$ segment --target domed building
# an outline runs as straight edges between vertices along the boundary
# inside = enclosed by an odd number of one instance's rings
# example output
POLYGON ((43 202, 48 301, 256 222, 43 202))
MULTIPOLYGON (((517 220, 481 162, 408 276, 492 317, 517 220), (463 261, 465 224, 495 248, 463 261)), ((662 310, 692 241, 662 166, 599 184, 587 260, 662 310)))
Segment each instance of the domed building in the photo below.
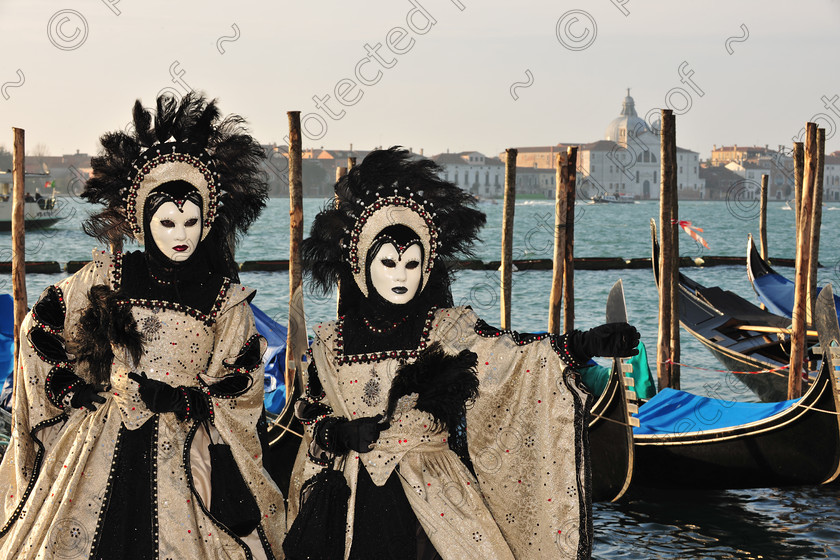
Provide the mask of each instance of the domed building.
MULTIPOLYGON (((566 143, 542 148, 520 148, 516 167, 554 168, 554 154, 565 151, 568 146, 579 145, 577 185, 580 198, 589 198, 601 194, 618 194, 630 196, 636 199, 658 199, 661 179, 660 142, 658 131, 652 128, 637 112, 628 87, 619 116, 612 120, 606 128, 603 140, 585 144, 566 143)), ((705 181, 699 177, 699 153, 677 147, 677 183, 680 199, 705 199, 705 181)))
POLYGON ((629 136, 640 137, 647 135, 655 137, 647 123, 639 117, 635 109, 635 103, 628 88, 626 97, 624 99, 620 116, 616 117, 608 126, 605 132, 604 139, 610 141, 622 144, 626 144, 629 136))

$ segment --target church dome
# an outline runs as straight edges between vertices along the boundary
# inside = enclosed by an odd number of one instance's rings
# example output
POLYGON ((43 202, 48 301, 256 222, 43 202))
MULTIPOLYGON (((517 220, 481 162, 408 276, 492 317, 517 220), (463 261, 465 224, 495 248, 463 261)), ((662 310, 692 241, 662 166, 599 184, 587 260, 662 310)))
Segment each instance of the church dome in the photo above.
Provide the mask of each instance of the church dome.
POLYGON ((627 94, 622 105, 621 115, 613 120, 607 127, 605 133, 605 139, 611 141, 621 144, 626 143, 628 135, 633 136, 640 136, 644 133, 652 132, 645 121, 637 115, 633 98, 630 95, 628 87, 627 94))

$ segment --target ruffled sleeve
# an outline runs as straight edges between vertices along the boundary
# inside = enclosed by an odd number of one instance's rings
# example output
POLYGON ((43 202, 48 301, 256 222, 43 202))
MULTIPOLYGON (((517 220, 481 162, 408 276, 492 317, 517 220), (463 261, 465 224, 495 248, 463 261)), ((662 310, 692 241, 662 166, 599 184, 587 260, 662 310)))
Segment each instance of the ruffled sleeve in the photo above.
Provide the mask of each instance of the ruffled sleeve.
POLYGON ((110 283, 108 272, 113 262, 109 253, 95 251, 93 260, 74 275, 53 286, 48 287, 23 320, 20 331, 20 344, 13 381, 14 387, 11 440, 0 469, 0 488, 7 490, 2 498, 3 516, 0 537, 7 532, 20 513, 23 505, 36 481, 44 455, 52 448, 70 414, 87 414, 85 410, 71 409, 67 404, 74 389, 88 380, 88 372, 77 366, 73 357, 66 349, 65 341, 70 338, 81 314, 88 303, 87 293, 93 285, 110 283))

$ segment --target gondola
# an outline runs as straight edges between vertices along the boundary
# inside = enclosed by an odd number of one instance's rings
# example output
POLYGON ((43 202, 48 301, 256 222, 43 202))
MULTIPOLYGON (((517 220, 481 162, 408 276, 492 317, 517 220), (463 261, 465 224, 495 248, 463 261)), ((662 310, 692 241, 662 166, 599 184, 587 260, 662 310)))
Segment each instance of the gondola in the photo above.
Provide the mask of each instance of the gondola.
POLYGON ((302 441, 303 427, 294 414, 294 403, 302 394, 302 390, 297 383, 293 383, 285 405, 279 414, 275 415, 271 414, 267 415, 267 431, 268 449, 266 455, 268 459, 268 469, 274 479, 287 499, 294 462, 302 441))
POLYGON ((667 388, 639 408, 640 427, 634 429, 635 461, 633 484, 644 487, 714 489, 750 488, 829 483, 837 479, 840 469, 840 379, 834 367, 840 367, 840 349, 832 347, 840 338, 830 285, 819 298, 817 316, 821 347, 826 351, 818 376, 800 399, 775 403, 738 403, 696 396, 667 388))
MULTIPOLYGON (((625 376, 622 361, 614 358, 610 376, 606 387, 595 401, 590 410, 589 431, 590 449, 592 469, 592 489, 593 501, 615 501, 622 497, 630 485, 633 473, 634 455, 632 427, 638 421, 631 415, 638 410, 635 403, 636 395, 633 389, 633 378, 625 376)), ((607 322, 626 322, 626 312, 622 317, 623 303, 623 289, 620 279, 614 286, 608 298, 607 313, 607 322), (610 301, 619 297, 620 292, 621 307, 611 306, 610 301)))
MULTIPOLYGON (((788 318, 792 317, 794 302, 795 285, 793 281, 776 272, 767 261, 762 258, 753 241, 752 236, 749 236, 747 250, 747 271, 750 282, 758 298, 770 312, 788 318)), ((834 295, 835 308, 840 312, 840 297, 834 295)))
POLYGON ((623 496, 630 485, 633 476, 634 454, 632 426, 637 420, 630 415, 639 409, 630 400, 635 398, 635 394, 625 380, 625 376, 620 367, 614 365, 606 388, 597 398, 590 410, 589 430, 590 450, 592 470, 592 491, 593 501, 616 501, 623 496))
MULTIPOLYGON (((682 326, 711 352, 738 379, 756 394, 760 400, 767 402, 786 400, 790 343, 790 319, 766 311, 730 291, 715 287, 706 287, 680 273, 678 291, 679 319, 682 326)), ((653 268, 655 280, 658 286, 658 262, 659 248, 656 238, 655 227, 652 223, 653 268)), ((806 339, 809 347, 817 342, 812 331, 806 339)), ((807 388, 811 381, 810 377, 803 380, 803 388, 807 388)), ((814 355, 809 351, 808 362, 814 361, 814 355)))

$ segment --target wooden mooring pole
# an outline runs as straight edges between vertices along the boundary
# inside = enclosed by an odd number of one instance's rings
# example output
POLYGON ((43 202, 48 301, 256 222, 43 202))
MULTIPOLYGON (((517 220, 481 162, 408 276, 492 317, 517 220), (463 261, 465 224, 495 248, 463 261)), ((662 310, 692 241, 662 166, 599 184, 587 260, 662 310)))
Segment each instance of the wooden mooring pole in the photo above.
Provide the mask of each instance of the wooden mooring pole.
POLYGON ((810 252, 808 280, 808 290, 806 324, 812 325, 816 306, 818 275, 820 234, 822 218, 823 190, 823 182, 825 159, 825 128, 817 128, 817 160, 816 177, 814 186, 812 214, 810 252))
POLYGON ((679 329, 677 292, 678 270, 679 263, 675 240, 678 224, 676 203, 677 197, 677 176, 675 126, 675 120, 672 110, 664 109, 661 116, 661 178, 660 201, 660 259, 659 263, 660 293, 657 350, 657 375, 660 389, 668 387, 679 389, 679 372, 675 365, 679 358, 679 329))
POLYGON ((347 169, 348 171, 355 167, 357 159, 356 157, 348 157, 347 160, 347 169))
MULTIPOLYGON (((289 186, 290 208, 290 241, 289 272, 290 290, 289 317, 286 358, 286 374, 285 381, 289 395, 295 382, 293 377, 301 361, 301 356, 305 349, 297 347, 306 339, 302 287, 302 268, 300 247, 303 237, 302 157, 300 111, 287 112, 289 127, 289 186)), ((304 372, 299 372, 297 376, 299 380, 304 372)))
MULTIPOLYGON (((794 220, 795 230, 798 236, 801 204, 802 198, 802 191, 804 167, 804 146, 802 142, 795 142, 793 148, 794 176, 794 220)), ((797 236, 795 244, 799 245, 799 240, 797 236)))
POLYGON ((797 226, 797 238, 794 300, 788 385, 788 399, 800 398, 801 394, 802 368, 805 355, 805 335, 808 303, 807 298, 807 283, 808 279, 811 236, 812 209, 818 157, 817 125, 809 122, 806 127, 806 140, 804 146, 804 170, 802 188, 802 199, 797 226))
POLYGON ((506 152, 505 184, 503 213, 502 236, 501 277, 501 329, 511 329, 511 300, 512 278, 512 255, 516 186, 516 162, 518 151, 510 147, 506 152))
MULTIPOLYGON (((340 298, 341 290, 341 284, 340 279, 336 281, 336 317, 342 316, 342 303, 340 298)), ((337 167, 336 170, 336 187, 337 187, 339 181, 348 173, 349 167, 337 167)), ((341 201, 339 193, 337 189, 334 189, 334 209, 340 209, 341 201)), ((348 166, 351 164, 350 160, 352 159, 355 166, 355 158, 349 158, 348 159, 348 166)))
POLYGON ((762 174, 761 183, 760 205, 759 226, 759 245, 761 257, 766 260, 768 259, 767 225, 767 213, 768 191, 768 174, 762 174))
POLYGON ((24 213, 25 203, 25 130, 18 128, 13 128, 13 158, 12 229, 12 285, 14 305, 13 319, 14 323, 14 367, 16 368, 20 345, 19 334, 21 325, 27 312, 27 297, 25 271, 25 217, 24 213))
POLYGON ((559 334, 561 327, 561 313, 563 289, 563 279, 565 260, 565 238, 566 206, 565 185, 567 181, 568 169, 564 153, 557 153, 556 158, 555 220, 554 236, 553 269, 547 329, 549 333, 559 334))
POLYGON ((574 328, 574 231, 576 188, 577 146, 567 147, 567 181, 565 185, 566 204, 565 237, 563 295, 564 323, 563 332, 571 332, 574 328))
POLYGON ((671 299, 670 332, 671 388, 679 390, 681 388, 680 369, 679 365, 681 354, 678 292, 679 282, 679 234, 680 230, 679 221, 677 147, 676 138, 675 115, 671 111, 664 127, 665 137, 670 146, 669 151, 671 155, 671 205, 670 211, 672 232, 671 237, 672 248, 671 273, 671 287, 670 295, 671 299))

